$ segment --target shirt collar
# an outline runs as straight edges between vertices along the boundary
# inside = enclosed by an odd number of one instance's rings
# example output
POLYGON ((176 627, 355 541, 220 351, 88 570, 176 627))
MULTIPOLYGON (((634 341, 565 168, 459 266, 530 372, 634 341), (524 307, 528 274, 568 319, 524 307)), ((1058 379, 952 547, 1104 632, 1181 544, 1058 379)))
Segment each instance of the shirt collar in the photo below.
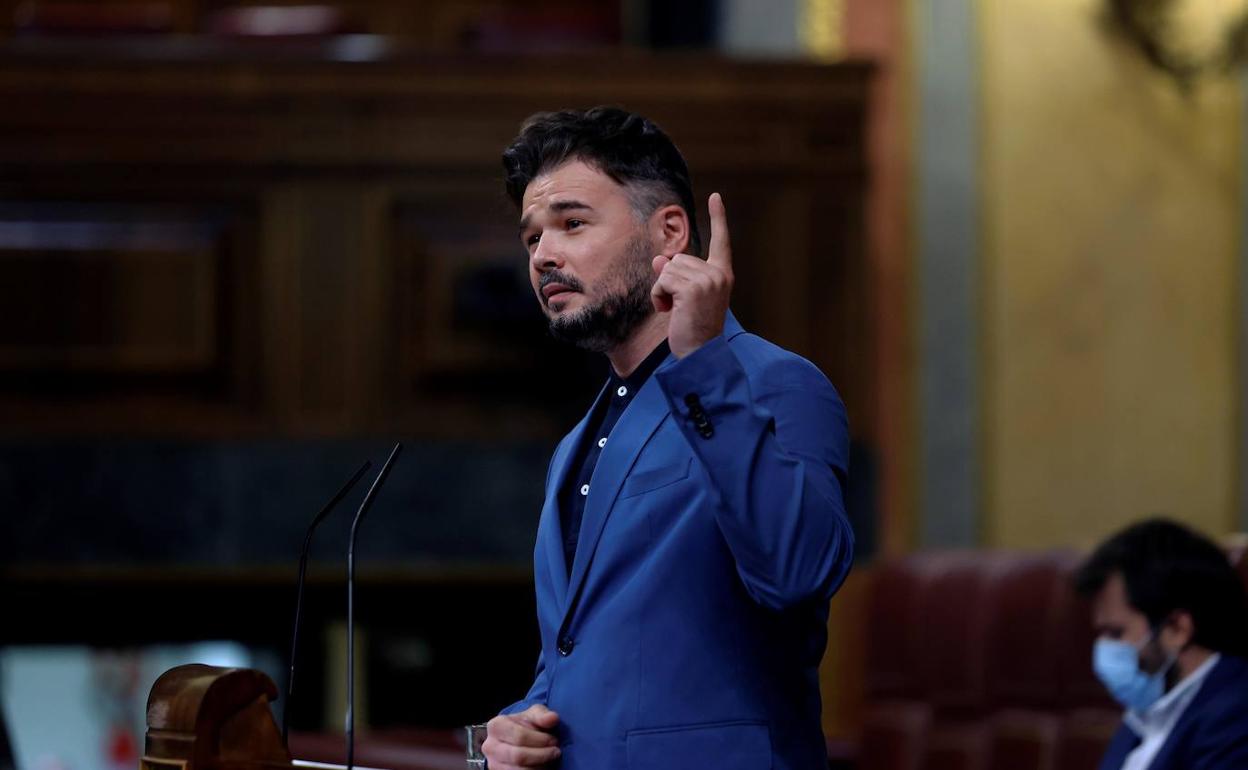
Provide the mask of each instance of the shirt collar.
POLYGON ((670 354, 670 346, 668 340, 664 339, 628 377, 621 377, 616 374, 613 368, 609 367, 609 379, 611 387, 622 386, 627 388, 630 393, 637 391, 670 354))
POLYGON ((1124 717, 1124 722, 1137 734, 1143 736, 1151 732, 1168 730, 1174 725, 1198 692, 1202 684, 1220 659, 1220 654, 1215 653, 1200 666, 1144 711, 1129 710, 1124 717))

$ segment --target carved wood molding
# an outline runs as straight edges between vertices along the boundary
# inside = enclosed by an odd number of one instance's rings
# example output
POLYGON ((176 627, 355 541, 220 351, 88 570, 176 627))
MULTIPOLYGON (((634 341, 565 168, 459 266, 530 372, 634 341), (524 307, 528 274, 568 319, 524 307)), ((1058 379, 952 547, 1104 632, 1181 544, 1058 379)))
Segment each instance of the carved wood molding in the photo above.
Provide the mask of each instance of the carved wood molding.
MULTIPOLYGON (((0 44, 0 104, 21 106, 0 111, 0 221, 7 206, 163 207, 232 223, 217 246, 201 257, 209 271, 184 269, 162 294, 168 308, 211 308, 183 324, 175 348, 137 355, 157 316, 139 307, 118 328, 139 330, 110 340, 103 353, 61 349, 62 363, 130 377, 106 390, 78 378, 80 397, 49 399, 37 389, 19 396, 0 394, 0 416, 9 430, 323 436, 384 432, 491 439, 556 435, 578 403, 580 381, 542 349, 540 327, 522 357, 513 332, 464 325, 483 298, 493 303, 510 270, 513 299, 530 301, 510 208, 501 191, 499 156, 524 117, 537 110, 615 102, 650 116, 672 135, 688 159, 700 194, 718 188, 728 200, 742 257, 735 306, 750 328, 811 357, 831 375, 848 400, 867 405, 872 386, 850 357, 867 358, 871 342, 862 212, 867 166, 865 123, 871 66, 736 61, 700 55, 493 56, 388 54, 367 62, 337 61, 316 46, 277 53, 234 45, 176 47, 162 39, 120 48, 116 43, 15 40, 0 44), (150 375, 161 367, 189 372, 181 381, 157 382, 150 375), (553 389, 572 394, 555 405, 532 395, 553 389)), ((21 338, 0 345, 0 366, 28 366, 38 345, 21 338)), ((119 266, 151 265, 150 255, 117 261, 119 266)), ((131 268, 131 286, 155 285, 131 268)), ((115 292, 100 307, 126 307, 115 292)))

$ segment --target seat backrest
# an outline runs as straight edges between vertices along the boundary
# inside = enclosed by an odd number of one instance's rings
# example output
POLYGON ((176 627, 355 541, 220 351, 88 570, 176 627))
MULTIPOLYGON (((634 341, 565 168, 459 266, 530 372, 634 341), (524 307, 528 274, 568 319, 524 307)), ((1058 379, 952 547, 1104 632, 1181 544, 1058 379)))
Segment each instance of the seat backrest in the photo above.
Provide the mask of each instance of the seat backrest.
POLYGON ((1244 584, 1246 590, 1248 590, 1248 534, 1237 534, 1229 539, 1229 545, 1227 549, 1229 559, 1244 584))
POLYGON ((991 770, 1069 770, 1058 764, 1062 718, 1058 714, 1040 711, 1003 709, 995 713, 992 719, 992 735, 989 753, 991 770))
POLYGON ((919 609, 923 585, 931 575, 930 559, 921 553, 887 561, 875 568, 867 611, 867 637, 865 686, 868 700, 874 701, 918 698, 921 694, 919 650, 922 636, 918 633, 919 609))
POLYGON ((939 715, 970 716, 983 712, 987 706, 986 652, 993 556, 990 552, 952 551, 931 556, 931 573, 920 590, 917 628, 920 634, 919 655, 923 695, 939 715))
POLYGON ((1057 609, 1059 634, 1056 648, 1058 665, 1059 705, 1064 709, 1088 708, 1110 710, 1117 708, 1114 702, 1095 675, 1092 665, 1092 650, 1096 637, 1091 618, 1091 602, 1074 592, 1074 576, 1084 557, 1073 553, 1060 556, 1060 581, 1063 587, 1057 594, 1059 605, 1057 609))
POLYGON ((993 558, 987 595, 989 613, 987 666, 990 695, 994 707, 1054 709, 1059 703, 1059 643, 1064 632, 1061 614, 1065 601, 1062 595, 1066 589, 1062 568, 1067 559, 1062 552, 1052 553, 1000 553, 993 558))
POLYGON ((1059 740, 1056 766, 1061 770, 1097 770, 1115 732, 1121 724, 1121 711, 1117 709, 1075 709, 1065 714, 1059 740))

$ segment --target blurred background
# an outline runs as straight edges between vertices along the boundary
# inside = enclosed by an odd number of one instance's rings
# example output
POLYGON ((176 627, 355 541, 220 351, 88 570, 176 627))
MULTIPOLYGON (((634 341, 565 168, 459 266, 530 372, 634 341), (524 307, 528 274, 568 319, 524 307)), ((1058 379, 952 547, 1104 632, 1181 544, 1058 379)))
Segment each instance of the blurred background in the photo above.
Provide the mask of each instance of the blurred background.
MULTIPOLYGON (((387 758, 390 767, 455 766, 451 727, 486 719, 526 690, 538 651, 529 563, 549 452, 593 399, 606 365, 547 340, 502 188, 499 155, 528 113, 613 102, 655 118, 687 155, 699 198, 719 189, 728 205, 739 278, 733 306, 746 326, 816 361, 847 401, 854 440, 848 505, 860 544, 857 569, 834 603, 824 670, 825 730, 841 767, 973 767, 987 755, 1009 767, 1078 767, 1062 740, 1085 737, 1093 754, 1112 712, 1087 675, 1086 609, 1067 599, 1064 578, 1080 553, 1128 522, 1162 512, 1234 548, 1248 523, 1246 148, 1248 2, 1220 0, 351 0, 325 4, 214 0, 0 0, 0 698, 16 765, 25 770, 133 769, 141 753, 146 693, 161 670, 189 660, 261 668, 284 690, 298 548, 309 519, 366 458, 378 466, 395 439, 407 447, 360 534, 356 721, 366 742, 416 751, 387 758), (1003 759, 1019 712, 1036 764, 1003 759), (1026 653, 1044 665, 1012 673, 992 666, 1026 653)), ((345 704, 344 555, 357 489, 314 541, 296 697, 288 706, 298 754, 334 759, 345 704)))

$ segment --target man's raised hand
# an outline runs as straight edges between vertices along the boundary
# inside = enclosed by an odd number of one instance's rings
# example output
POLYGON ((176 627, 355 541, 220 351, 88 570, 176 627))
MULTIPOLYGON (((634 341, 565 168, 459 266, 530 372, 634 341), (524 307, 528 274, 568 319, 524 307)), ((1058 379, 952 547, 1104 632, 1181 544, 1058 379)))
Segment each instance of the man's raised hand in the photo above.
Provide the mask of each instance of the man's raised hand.
POLYGON ((733 284, 732 257, 725 209, 720 194, 712 193, 708 201, 711 231, 708 255, 706 261, 694 256, 679 253, 670 258, 661 254, 653 259, 652 265, 657 277, 650 296, 657 311, 670 313, 668 339, 672 352, 681 359, 722 333, 733 284))

